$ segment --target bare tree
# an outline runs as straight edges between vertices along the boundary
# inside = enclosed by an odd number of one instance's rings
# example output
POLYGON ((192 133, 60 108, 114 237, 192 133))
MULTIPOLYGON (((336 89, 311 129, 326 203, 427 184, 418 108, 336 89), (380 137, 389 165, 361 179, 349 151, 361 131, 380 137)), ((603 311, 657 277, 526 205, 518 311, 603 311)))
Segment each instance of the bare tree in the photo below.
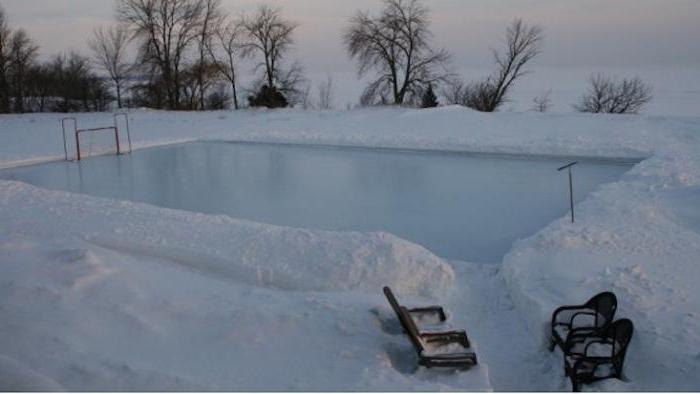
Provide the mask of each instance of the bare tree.
POLYGON ((343 39, 349 55, 358 61, 358 72, 361 77, 371 70, 377 71, 377 76, 366 88, 360 101, 365 105, 382 104, 391 101, 398 105, 411 101, 419 100, 427 86, 441 82, 448 76, 444 66, 449 60, 449 54, 444 50, 433 50, 430 44, 432 35, 429 29, 429 11, 417 0, 383 0, 384 8, 379 16, 373 17, 367 12, 359 12, 350 20, 350 25, 344 34, 343 39))
POLYGON ((508 94, 512 88, 515 81, 527 73, 526 65, 541 52, 541 43, 543 39, 541 26, 529 26, 520 19, 515 19, 507 29, 506 36, 506 49, 504 54, 494 50, 493 54, 497 69, 494 75, 488 77, 484 80, 468 84, 464 87, 463 98, 464 105, 482 112, 494 112, 503 104, 508 101, 508 94))
POLYGON ((48 68, 49 76, 52 81, 53 88, 50 94, 55 99, 51 109, 58 112, 91 111, 101 111, 105 109, 107 102, 111 99, 108 88, 102 79, 95 74, 91 68, 90 59, 73 52, 66 55, 58 55, 53 58, 48 68))
POLYGON ((12 32, 8 25, 3 8, 0 6, 0 113, 6 113, 10 112, 10 91, 8 71, 10 54, 10 41, 12 32))
POLYGON ((181 105, 182 79, 183 64, 186 53, 198 36, 206 10, 206 0, 119 0, 117 11, 119 20, 129 25, 133 30, 135 37, 139 38, 141 43, 139 56, 141 63, 154 65, 149 69, 160 72, 156 79, 161 81, 167 97, 167 104, 169 109, 180 109, 181 105))
POLYGON ((210 61, 211 53, 209 50, 212 44, 212 40, 222 19, 222 14, 220 8, 221 0, 204 0, 204 10, 201 23, 199 27, 198 40, 198 53, 199 57, 197 65, 197 83, 199 95, 199 100, 200 110, 204 110, 206 104, 205 102, 206 92, 208 88, 205 79, 207 71, 213 61, 210 61))
POLYGON ((445 83, 441 91, 441 94, 444 99, 445 104, 450 105, 464 105, 465 87, 466 89, 465 83, 458 79, 454 78, 445 83))
POLYGON ((318 89, 318 93, 319 97, 318 104, 319 109, 324 110, 328 110, 333 108, 334 93, 333 92, 333 85, 334 85, 332 76, 328 73, 326 80, 319 85, 318 89))
POLYGON ((50 63, 40 63, 33 66, 29 71, 28 82, 29 80, 29 105, 32 111, 45 112, 48 108, 47 104, 49 103, 52 94, 55 90, 55 76, 51 67, 50 63))
POLYGON ((206 108, 213 110, 221 110, 225 109, 230 99, 230 95, 227 91, 227 87, 226 83, 219 82, 215 84, 211 93, 207 96, 206 101, 206 108))
MULTIPOLYGON (((264 68, 264 78, 269 88, 279 88, 284 81, 284 73, 281 63, 293 44, 293 32, 298 27, 297 23, 289 21, 283 18, 281 9, 271 7, 267 5, 261 5, 252 17, 246 17, 243 24, 249 39, 247 45, 248 50, 258 53, 262 57, 262 61, 255 68, 264 68)), ((291 68, 287 73, 292 72, 291 68)))
POLYGON ((616 81, 609 77, 602 74, 596 74, 590 77, 590 91, 583 96, 580 103, 573 107, 580 112, 597 113, 626 114, 637 114, 643 109, 644 105, 651 101, 652 97, 652 88, 637 77, 630 79, 624 79, 616 81))
POLYGON ((494 107, 495 97, 498 97, 498 85, 491 79, 487 79, 482 81, 472 82, 464 86, 464 91, 463 102, 465 106, 479 111, 492 112, 496 110, 505 100, 499 102, 499 104, 494 107))
POLYGON ((209 52, 221 74, 228 80, 231 86, 234 106, 236 110, 240 108, 237 91, 237 70, 238 62, 248 56, 250 53, 246 46, 245 40, 245 30, 241 21, 232 20, 228 23, 222 23, 216 31, 216 44, 212 43, 209 47, 209 52))
POLYGON ((460 105, 481 111, 490 106, 493 98, 497 93, 497 87, 490 78, 485 80, 467 83, 457 80, 453 80, 449 82, 443 92, 447 104, 454 105, 460 105))
POLYGON ((496 79, 496 93, 492 99, 491 106, 494 110, 507 99, 507 93, 517 79, 528 72, 524 66, 541 52, 542 30, 540 26, 528 26, 520 19, 516 19, 507 30, 506 39, 506 43, 507 49, 504 55, 494 51, 494 59, 499 68, 496 79))
POLYGON ((93 53, 93 57, 98 64, 108 73, 114 84, 116 92, 118 108, 122 108, 122 95, 123 83, 128 77, 131 67, 127 59, 128 32, 125 26, 121 25, 116 27, 107 29, 101 27, 94 30, 92 38, 89 39, 88 44, 93 53))
POLYGON ((297 102, 301 107, 302 109, 307 110, 314 108, 314 104, 312 101, 310 93, 311 91, 311 84, 305 84, 304 86, 300 87, 300 91, 297 97, 297 102))
POLYGON ((13 94, 14 111, 20 113, 25 112, 25 93, 27 90, 29 70, 33 65, 36 59, 39 47, 34 43, 24 29, 18 29, 12 36, 10 43, 10 59, 8 72, 10 76, 13 94))
POLYGON ((551 106, 551 89, 544 92, 533 98, 533 107, 532 107, 534 111, 543 113, 548 111, 551 106))
POLYGON ((203 66, 197 62, 182 69, 181 92, 182 108, 201 110, 212 109, 208 107, 209 96, 213 90, 217 88, 221 81, 219 78, 220 74, 218 67, 212 62, 206 62, 203 66), (201 91, 207 92, 202 102, 201 91))

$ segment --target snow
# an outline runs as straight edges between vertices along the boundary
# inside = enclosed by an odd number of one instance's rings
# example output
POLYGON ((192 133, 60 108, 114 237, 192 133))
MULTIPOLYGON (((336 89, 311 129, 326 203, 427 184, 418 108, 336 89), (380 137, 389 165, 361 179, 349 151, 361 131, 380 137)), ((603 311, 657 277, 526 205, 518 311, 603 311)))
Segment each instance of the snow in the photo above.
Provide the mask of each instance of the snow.
POLYGON ((700 293, 696 285, 700 270, 697 257, 700 253, 700 224, 697 220, 700 199, 698 159, 680 152, 676 157, 653 157, 627 173, 620 182, 608 185, 578 207, 580 219, 575 227, 562 220, 553 223, 533 237, 517 244, 504 260, 504 273, 510 289, 534 332, 544 332, 543 325, 553 308, 562 303, 580 304, 598 291, 611 290, 617 294, 619 301, 618 316, 631 318, 635 325, 635 334, 627 356, 626 373, 631 383, 610 382, 605 388, 623 390, 697 390, 699 383, 690 376, 700 376, 700 353, 697 346, 700 342, 700 293), (549 285, 556 280, 556 286, 549 285))
MULTIPOLYGON (((132 138, 135 148, 192 141, 202 139, 317 144, 434 150, 622 158, 645 158, 665 144, 692 137, 692 126, 697 123, 697 118, 567 114, 500 113, 495 116, 476 112, 459 107, 443 107, 424 111, 385 108, 348 111, 306 111, 296 110, 185 113, 172 113, 146 110, 133 112, 131 116, 132 138)), ((5 167, 49 159, 63 158, 63 144, 57 114, 33 114, 29 115, 6 115, 0 118, 0 132, 4 143, 0 148, 0 161, 5 167)), ((80 128, 110 125, 114 121, 108 114, 82 114, 78 116, 80 128)))
POLYGON ((362 293, 333 293, 272 291, 263 287, 239 285, 236 281, 207 272, 193 272, 170 260, 143 257, 98 246, 70 237, 47 244, 43 239, 22 235, 21 241, 13 237, 3 238, 4 260, 2 301, 3 313, 2 338, 13 338, 3 342, 3 353, 12 354, 70 391, 137 390, 199 391, 242 390, 328 390, 342 388, 347 390, 436 389, 443 387, 481 389, 488 386, 486 372, 477 368, 465 374, 450 375, 421 371, 418 375, 399 373, 384 348, 388 346, 403 347, 403 335, 381 331, 373 311, 377 306, 377 299, 362 293))
MULTIPOLYGON (((369 147, 639 159, 645 159, 616 182, 602 186, 577 206, 577 224, 570 224, 565 216, 515 244, 501 267, 442 260, 421 247, 382 233, 327 232, 258 224, 224 216, 205 215, 43 189, 14 181, 0 181, 0 385, 1 389, 84 390, 459 390, 568 390, 559 354, 546 352, 543 339, 550 312, 558 305, 581 303, 600 290, 616 291, 619 301, 618 316, 632 318, 636 329, 626 364, 627 381, 607 381, 583 388, 591 390, 697 390, 700 385, 700 291, 695 284, 700 272, 700 117, 626 116, 514 113, 480 114, 454 106, 432 110, 372 109, 340 112, 266 111, 186 113, 132 111, 133 140, 138 148, 199 139, 365 146, 369 147), (416 368, 411 349, 379 291, 384 284, 392 285, 402 301, 418 304, 439 303, 448 306, 452 327, 468 329, 481 365, 467 372, 437 371, 416 368)), ((63 149, 56 114, 0 116, 0 163, 4 167, 62 157, 63 149)), ((81 127, 110 123, 108 114, 80 114, 81 127)))
POLYGON ((38 231, 41 235, 48 232, 81 238, 100 247, 149 257, 170 259, 187 268, 199 270, 246 285, 293 291, 341 291, 358 290, 372 291, 386 284, 404 293, 429 296, 452 285, 454 274, 450 266, 423 248, 385 233, 328 232, 278 227, 237 220, 226 216, 212 216, 176 210, 159 210, 147 205, 50 191, 11 181, 1 181, 0 202, 17 208, 2 217, 9 228, 38 216, 47 221, 38 231), (110 224, 106 230, 99 224, 106 220, 110 224))

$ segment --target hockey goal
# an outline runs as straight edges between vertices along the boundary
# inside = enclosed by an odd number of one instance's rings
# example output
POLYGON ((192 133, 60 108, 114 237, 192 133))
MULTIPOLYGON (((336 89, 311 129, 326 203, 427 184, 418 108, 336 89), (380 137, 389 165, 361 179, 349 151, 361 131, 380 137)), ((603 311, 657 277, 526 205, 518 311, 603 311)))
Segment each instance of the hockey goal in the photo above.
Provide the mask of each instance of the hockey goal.
POLYGON ((132 153, 128 114, 122 113, 114 114, 114 121, 113 125, 101 127, 83 128, 78 128, 78 123, 76 118, 72 117, 63 118, 61 122, 65 160, 70 161, 74 160, 79 161, 86 158, 98 155, 132 153), (124 126, 125 134, 120 133, 120 125, 124 126))

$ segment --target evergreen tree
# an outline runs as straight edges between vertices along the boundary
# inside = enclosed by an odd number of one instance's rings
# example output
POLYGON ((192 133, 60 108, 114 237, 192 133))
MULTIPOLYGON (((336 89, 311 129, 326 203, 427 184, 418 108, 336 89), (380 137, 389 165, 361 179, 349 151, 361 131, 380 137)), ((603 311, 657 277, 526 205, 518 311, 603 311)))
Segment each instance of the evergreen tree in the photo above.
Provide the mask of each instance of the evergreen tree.
POLYGON ((431 85, 430 84, 428 88, 425 92, 422 97, 421 108, 432 108, 436 107, 440 104, 439 103, 431 85))
POLYGON ((289 103, 285 96, 274 86, 263 85, 257 94, 249 97, 249 103, 251 107, 283 108, 287 107, 289 103))

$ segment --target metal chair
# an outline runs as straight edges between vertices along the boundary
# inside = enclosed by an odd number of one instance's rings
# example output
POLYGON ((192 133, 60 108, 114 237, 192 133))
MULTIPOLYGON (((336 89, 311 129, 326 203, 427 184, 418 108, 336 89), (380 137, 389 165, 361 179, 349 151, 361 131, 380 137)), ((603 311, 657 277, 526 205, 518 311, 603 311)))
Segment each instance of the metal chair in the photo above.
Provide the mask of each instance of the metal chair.
POLYGON ((611 324, 600 334, 584 334, 580 333, 571 335, 569 341, 569 353, 565 358, 565 374, 571 378, 573 391, 580 391, 580 384, 589 384, 596 381, 612 378, 622 379, 623 369, 627 349, 632 337, 634 329, 632 321, 628 319, 620 319, 611 324))
POLYGON ((555 346, 559 346, 566 355, 569 351, 567 340, 570 335, 577 334, 595 334, 604 331, 613 320, 617 307, 617 299, 614 293, 610 292, 604 292, 595 296, 583 305, 571 306, 564 306, 555 310, 552 316, 551 325, 551 333, 549 350, 553 351, 555 346))

